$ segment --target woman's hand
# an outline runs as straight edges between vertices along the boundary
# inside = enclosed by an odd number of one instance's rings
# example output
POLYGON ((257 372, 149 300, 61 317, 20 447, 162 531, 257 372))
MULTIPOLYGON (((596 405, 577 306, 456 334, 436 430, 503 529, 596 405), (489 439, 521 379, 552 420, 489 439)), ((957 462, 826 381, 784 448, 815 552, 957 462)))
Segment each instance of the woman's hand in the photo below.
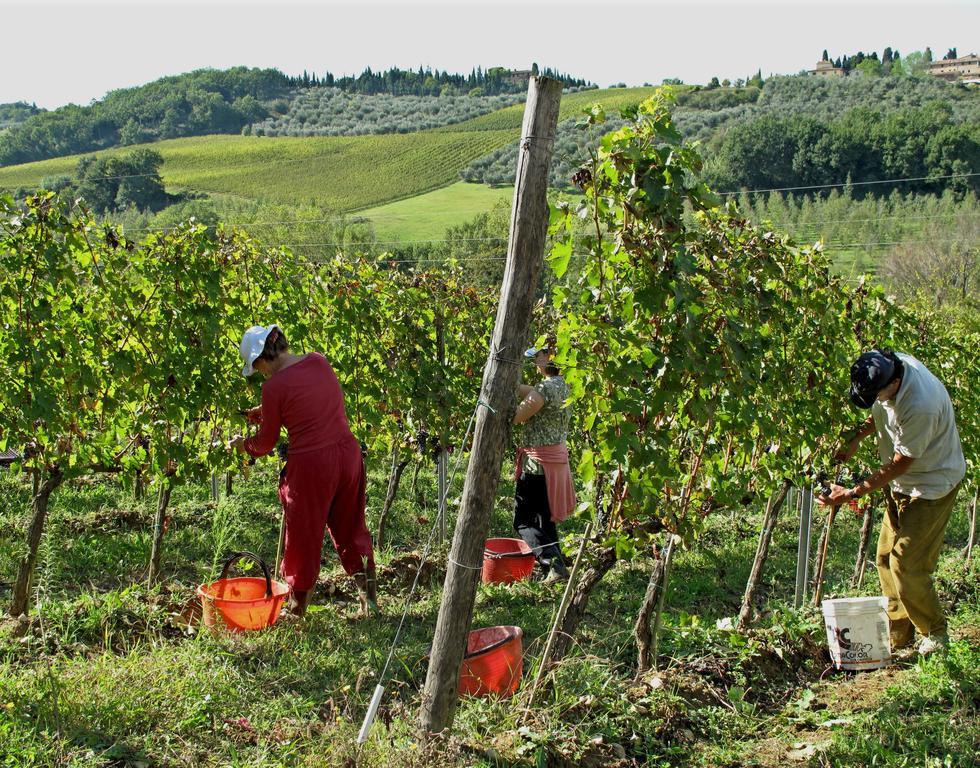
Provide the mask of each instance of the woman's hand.
POLYGON ((248 423, 255 424, 261 424, 262 420, 262 411, 261 407, 255 407, 244 411, 244 415, 248 423))
POLYGON ((241 453, 246 453, 244 446, 245 438, 240 435, 235 435, 228 443, 228 450, 232 452, 236 450, 241 453))

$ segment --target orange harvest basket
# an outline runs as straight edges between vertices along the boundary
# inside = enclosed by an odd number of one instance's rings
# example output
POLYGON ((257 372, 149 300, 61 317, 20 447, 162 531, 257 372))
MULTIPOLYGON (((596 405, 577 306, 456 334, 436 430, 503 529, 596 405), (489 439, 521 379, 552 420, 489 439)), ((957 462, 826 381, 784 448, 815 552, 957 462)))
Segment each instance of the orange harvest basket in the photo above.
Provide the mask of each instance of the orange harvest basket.
POLYGON ((219 580, 211 584, 203 584, 196 590, 202 601, 204 625, 209 628, 224 628, 233 632, 240 632, 271 627, 279 617, 282 604, 291 589, 286 583, 273 581, 266 563, 260 557, 248 552, 236 552, 226 560, 219 580), (227 578, 231 567, 241 559, 250 559, 261 567, 264 577, 247 577, 227 578))
POLYGON ((490 696, 510 697, 519 689, 522 673, 522 629, 516 626, 497 626, 470 631, 468 638, 467 649, 461 668, 458 691, 461 696, 490 696))
POLYGON ((482 579, 483 583, 510 583, 530 578, 534 567, 535 559, 532 549, 522 540, 510 538, 490 538, 485 541, 482 579))

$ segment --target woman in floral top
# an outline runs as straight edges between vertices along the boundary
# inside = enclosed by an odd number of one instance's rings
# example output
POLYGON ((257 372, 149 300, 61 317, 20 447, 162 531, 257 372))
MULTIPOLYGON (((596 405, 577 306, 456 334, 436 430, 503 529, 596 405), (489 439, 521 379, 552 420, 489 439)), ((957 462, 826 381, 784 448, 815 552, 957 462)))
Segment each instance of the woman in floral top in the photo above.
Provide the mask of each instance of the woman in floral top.
POLYGON ((559 373, 559 369, 551 360, 551 350, 531 348, 524 355, 533 360, 544 379, 535 386, 520 385, 519 394, 521 401, 514 418, 514 424, 523 424, 518 442, 514 526, 521 537, 534 551, 537 561, 549 579, 567 577, 568 572, 562 556, 556 523, 565 520, 574 509, 576 502, 566 443, 572 410, 566 404, 570 391, 559 373))

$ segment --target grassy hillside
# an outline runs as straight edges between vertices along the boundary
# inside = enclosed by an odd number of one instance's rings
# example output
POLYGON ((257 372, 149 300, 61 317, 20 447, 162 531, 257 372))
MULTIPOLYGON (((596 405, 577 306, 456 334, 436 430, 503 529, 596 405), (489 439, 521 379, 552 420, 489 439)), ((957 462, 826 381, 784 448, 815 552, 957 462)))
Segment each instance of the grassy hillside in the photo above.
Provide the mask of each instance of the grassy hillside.
MULTIPOLYGON (((512 139, 510 131, 456 131, 380 136, 291 138, 264 138, 221 135, 172 140, 149 145, 164 157, 162 176, 168 188, 180 188, 290 204, 315 202, 323 207, 339 211, 353 211, 416 195, 456 182, 460 169, 473 159, 512 139)), ((47 177, 73 173, 78 157, 74 156, 0 169, 0 187, 37 186, 47 177)), ((105 154, 132 151, 129 147, 105 154)))
POLYGON ((459 182, 418 196, 362 211, 360 215, 372 222, 377 239, 382 243, 405 242, 438 238, 451 226, 458 225, 481 213, 488 211, 501 200, 510 200, 514 191, 508 187, 492 188, 482 185, 459 182))
MULTIPOLYGON (((524 106, 519 104, 446 128, 409 134, 372 135, 351 137, 268 137, 215 135, 162 141, 148 145, 164 156, 163 178, 169 189, 189 189, 288 204, 315 203, 332 210, 350 212, 409 198, 455 183, 469 162, 513 141, 520 129, 524 106)), ((46 178, 73 173, 79 155, 0 168, 0 188, 37 187, 46 178)), ((567 95, 562 102, 561 119, 572 117, 590 104, 600 100, 609 110, 642 100, 653 92, 652 88, 587 90, 567 95)), ((107 154, 131 152, 134 146, 100 153, 107 154)))

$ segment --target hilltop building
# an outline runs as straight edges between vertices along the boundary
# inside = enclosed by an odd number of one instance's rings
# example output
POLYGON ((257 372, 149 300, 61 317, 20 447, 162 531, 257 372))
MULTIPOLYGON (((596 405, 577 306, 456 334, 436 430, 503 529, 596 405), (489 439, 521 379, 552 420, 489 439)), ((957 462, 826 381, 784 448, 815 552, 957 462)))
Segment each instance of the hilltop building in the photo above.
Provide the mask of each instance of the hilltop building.
POLYGON ((959 58, 936 61, 929 64, 927 72, 931 75, 952 81, 980 82, 980 57, 976 54, 970 54, 959 58))
POLYGON ((846 75, 846 71, 840 67, 836 67, 833 62, 826 60, 821 60, 816 63, 816 69, 810 70, 810 74, 816 75, 842 77, 846 75))
POLYGON ((526 85, 533 73, 531 70, 515 70, 504 75, 503 80, 515 85, 526 85))

